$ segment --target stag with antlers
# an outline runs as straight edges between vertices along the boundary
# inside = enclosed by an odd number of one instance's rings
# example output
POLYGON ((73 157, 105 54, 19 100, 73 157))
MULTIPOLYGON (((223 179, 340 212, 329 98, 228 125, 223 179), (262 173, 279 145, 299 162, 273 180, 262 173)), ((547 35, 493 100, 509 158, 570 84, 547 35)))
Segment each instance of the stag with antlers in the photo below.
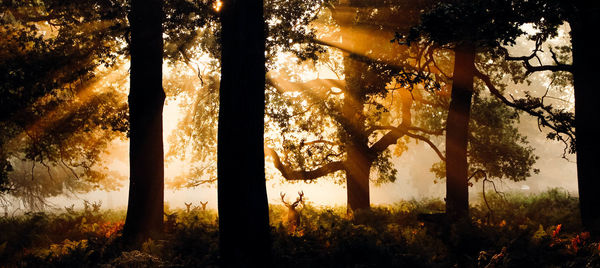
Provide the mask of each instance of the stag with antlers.
POLYGON ((296 201, 290 204, 290 203, 285 200, 285 194, 281 193, 280 192, 281 199, 283 203, 288 209, 287 217, 284 223, 288 226, 288 230, 293 233, 299 225, 300 223, 300 211, 296 208, 300 205, 298 204, 302 204, 303 209, 305 205, 303 199, 303 195, 304 195, 303 191, 299 191, 301 192, 298 192, 299 196, 296 200, 296 201))
POLYGON ((202 211, 206 211, 206 206, 208 203, 208 201, 204 202, 200 201, 200 203, 202 207, 202 211))

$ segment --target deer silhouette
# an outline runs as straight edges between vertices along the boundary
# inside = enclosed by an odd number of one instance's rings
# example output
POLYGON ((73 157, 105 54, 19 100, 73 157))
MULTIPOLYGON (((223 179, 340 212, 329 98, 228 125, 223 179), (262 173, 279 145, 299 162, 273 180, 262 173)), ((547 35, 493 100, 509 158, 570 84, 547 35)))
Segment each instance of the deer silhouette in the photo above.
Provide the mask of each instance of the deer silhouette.
POLYGON ((90 205, 92 205, 92 211, 95 212, 99 212, 100 208, 101 208, 102 202, 100 199, 98 202, 94 202, 90 205))
POLYGON ((93 203, 86 200, 84 200, 84 212, 87 213, 95 212, 99 212, 100 208, 101 208, 102 202, 101 200, 97 202, 93 202, 93 203))
POLYGON ((205 211, 206 210, 206 206, 208 203, 208 201, 204 202, 200 201, 202 207, 202 211, 205 211))
POLYGON ((164 222, 163 226, 165 233, 173 233, 175 230, 177 226, 177 214, 178 213, 174 212, 170 214, 165 211, 164 213, 163 211, 164 217, 165 215, 167 219, 164 222))
POLYGON ((66 206, 64 207, 67 212, 67 213, 71 214, 75 214, 74 205, 73 203, 71 206, 66 206))
POLYGON ((190 208, 191 210, 192 203, 184 203, 186 207, 186 213, 190 213, 190 208))
POLYGON ((285 194, 281 193, 280 194, 283 203, 288 209, 287 218, 285 219, 285 223, 288 227, 288 231, 293 233, 296 230, 300 223, 300 211, 297 210, 297 208, 301 203, 303 208, 305 207, 303 199, 304 194, 303 191, 299 191, 301 192, 298 192, 299 197, 297 198, 295 202, 291 203, 291 204, 285 200, 285 194))

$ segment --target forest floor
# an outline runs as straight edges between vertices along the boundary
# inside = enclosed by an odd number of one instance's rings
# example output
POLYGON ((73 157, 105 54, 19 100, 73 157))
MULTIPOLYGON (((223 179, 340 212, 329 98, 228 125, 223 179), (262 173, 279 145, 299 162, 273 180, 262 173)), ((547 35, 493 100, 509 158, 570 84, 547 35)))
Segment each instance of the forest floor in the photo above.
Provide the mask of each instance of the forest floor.
MULTIPOLYGON (((357 213, 351 218, 346 215, 344 207, 315 207, 308 204, 301 211, 301 224, 293 231, 284 223, 288 208, 275 205, 270 206, 274 267, 527 267, 600 267, 600 242, 589 237, 589 233, 582 232, 579 216, 577 198, 555 188, 539 195, 507 194, 503 196, 491 193, 486 196, 488 202, 471 207, 471 223, 449 224, 435 214, 443 211, 444 203, 440 200, 405 201, 388 206, 378 206, 367 212, 357 213)), ((218 263, 218 229, 216 211, 166 210, 170 217, 165 217, 165 235, 163 239, 146 241, 140 250, 125 250, 116 245, 123 225, 125 211, 97 210, 88 209, 79 211, 69 210, 58 215, 40 212, 11 217, 0 217, 0 267, 215 267, 218 263)))

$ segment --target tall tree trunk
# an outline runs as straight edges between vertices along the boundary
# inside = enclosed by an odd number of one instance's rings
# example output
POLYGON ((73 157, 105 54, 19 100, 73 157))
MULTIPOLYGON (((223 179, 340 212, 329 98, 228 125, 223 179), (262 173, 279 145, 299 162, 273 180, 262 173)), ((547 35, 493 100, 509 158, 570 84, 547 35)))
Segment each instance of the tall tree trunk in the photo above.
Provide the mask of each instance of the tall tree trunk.
POLYGON ((348 212, 354 212, 360 209, 370 209, 369 177, 371 165, 373 161, 368 153, 368 138, 365 134, 365 117, 363 113, 365 97, 364 90, 365 85, 364 78, 360 75, 367 70, 367 64, 355 59, 353 55, 344 52, 344 71, 346 86, 342 108, 342 117, 340 121, 342 124, 346 135, 344 143, 346 151, 346 158, 345 165, 347 188, 347 206, 348 212))
POLYGON ((347 185, 347 207, 349 213, 358 211, 359 210, 368 210, 370 207, 370 200, 369 181, 370 169, 372 164, 371 160, 365 158, 365 155, 355 148, 351 147, 347 149, 347 160, 345 161, 345 165, 347 185))
POLYGON ((163 54, 162 27, 162 0, 132 0, 129 17, 131 33, 130 53, 131 57, 129 104, 130 118, 130 182, 128 206, 126 221, 124 228, 124 238, 129 242, 138 243, 147 238, 161 233, 163 224, 164 166, 162 124, 162 113, 165 96, 162 86, 162 58, 163 54))
POLYGON ((574 72, 575 108, 576 140, 578 183, 581 216, 584 227, 596 237, 600 236, 600 210, 598 206, 600 202, 600 166, 597 162, 597 154, 600 149, 600 144, 597 139, 597 131, 593 130, 597 127, 598 110, 597 106, 599 94, 598 92, 597 71, 596 65, 600 62, 600 55, 597 50, 597 44, 595 32, 600 22, 600 4, 596 1, 581 1, 577 2, 577 14, 571 22, 572 47, 574 72))
POLYGON ((268 267, 270 259, 270 232, 264 168, 264 157, 263 136, 264 132, 265 42, 263 11, 263 1, 251 0, 230 0, 224 2, 221 12, 222 34, 220 101, 218 139, 218 199, 221 264, 225 267, 268 267))
POLYGON ((456 220, 467 218, 468 214, 468 168, 467 157, 468 135, 468 127, 470 115, 471 102, 473 91, 474 63, 475 54, 473 46, 469 44, 459 44, 455 49, 455 58, 452 91, 447 121, 446 136, 446 152, 447 156, 446 165, 446 174, 447 178, 446 187, 446 213, 451 219, 456 220))

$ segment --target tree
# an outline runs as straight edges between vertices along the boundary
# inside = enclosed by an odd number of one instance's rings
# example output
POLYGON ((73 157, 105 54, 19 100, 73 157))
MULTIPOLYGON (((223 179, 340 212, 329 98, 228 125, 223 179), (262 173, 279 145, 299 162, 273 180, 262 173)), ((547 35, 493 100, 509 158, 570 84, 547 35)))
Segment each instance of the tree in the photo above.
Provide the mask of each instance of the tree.
POLYGON ((412 29, 406 38, 409 42, 423 38, 441 46, 451 46, 454 51, 454 67, 450 109, 448 113, 446 139, 447 160, 446 167, 446 214, 455 221, 468 218, 468 182, 470 178, 467 157, 469 119, 472 99, 474 78, 477 72, 475 66, 477 53, 496 48, 503 44, 514 44, 516 38, 523 33, 518 27, 524 23, 523 14, 516 11, 512 1, 487 1, 483 0, 476 3, 469 1, 452 1, 439 3, 423 13, 420 24, 412 29))
POLYGON ((263 1, 254 1, 231 0, 224 1, 221 11, 221 74, 218 143, 218 202, 220 246, 221 259, 223 267, 269 267, 270 251, 270 234, 266 188, 265 183, 263 149, 264 119, 265 53, 265 28, 263 16, 263 1))
MULTIPOLYGON (((525 71, 524 76, 539 72, 550 72, 552 76, 565 77, 568 85, 571 79, 574 90, 575 102, 575 113, 556 111, 549 105, 544 105, 543 98, 534 98, 530 97, 523 103, 527 106, 537 108, 538 112, 546 115, 541 124, 550 128, 552 132, 548 134, 548 138, 565 142, 565 152, 577 153, 577 171, 581 216, 583 225, 595 236, 600 235, 600 213, 595 207, 600 201, 599 186, 597 178, 598 168, 594 160, 594 153, 599 147, 594 140, 593 119, 596 112, 594 101, 597 97, 593 75, 593 67, 598 60, 598 55, 594 51, 593 41, 590 33, 598 23, 599 15, 599 7, 597 2, 581 1, 568 2, 556 1, 524 1, 522 5, 537 11, 528 18, 540 31, 531 38, 537 43, 531 54, 524 56, 512 56, 505 50, 503 55, 507 60, 520 62, 525 71), (570 26, 571 45, 555 47, 548 46, 552 63, 533 63, 529 61, 538 58, 544 53, 543 46, 545 41, 557 35, 560 25, 566 22, 570 26)), ((495 87, 489 82, 490 89, 495 87)))
POLYGON ((451 99, 449 107, 446 130, 446 212, 448 216, 454 219, 460 219, 467 218, 469 205, 468 198, 468 166, 467 155, 470 114, 473 91, 473 85, 475 62, 475 51, 473 45, 468 42, 456 45, 454 50, 455 54, 453 78, 451 93, 451 99))
MULTIPOLYGON (((110 191, 120 187, 116 174, 103 166, 108 146, 118 137, 124 139, 129 127, 127 106, 124 85, 127 80, 124 57, 130 52, 124 44, 129 43, 129 25, 126 17, 130 7, 127 1, 99 1, 93 0, 72 2, 46 0, 42 1, 11 1, 0 4, 1 19, 3 23, 0 59, 3 79, 0 88, 1 94, 0 141, 2 145, 0 165, 0 190, 8 192, 2 198, 21 198, 27 207, 40 209, 47 197, 70 193, 84 192, 101 187, 110 191)), ((195 31, 216 17, 210 3, 179 0, 169 2, 163 7, 168 18, 165 22, 166 47, 164 56, 172 63, 184 59, 199 33, 195 31)))
POLYGON ((600 201, 600 182, 599 178, 600 170, 596 161, 596 152, 600 149, 596 137, 594 122, 598 113, 596 106, 596 102, 598 98, 597 83, 594 78, 596 74, 593 67, 600 61, 594 42, 592 33, 600 22, 600 6, 598 2, 592 1, 575 1, 576 11, 570 20, 571 30, 573 61, 573 79, 575 91, 575 115, 577 159, 578 183, 582 224, 596 236, 600 236, 600 211, 596 208, 600 201))
POLYGON ((129 18, 131 33, 130 54, 131 60, 129 106, 130 138, 130 183, 127 215, 123 233, 124 238, 130 243, 137 244, 149 237, 159 235, 162 231, 164 200, 164 171, 162 127, 162 112, 165 96, 162 86, 163 39, 162 34, 163 8, 162 1, 158 0, 146 1, 132 0, 129 18))
POLYGON ((2 201, 13 198, 20 199, 28 209, 42 209, 46 198, 71 192, 83 192, 100 187, 110 190, 119 186, 118 181, 108 177, 103 165, 102 156, 113 139, 124 136, 127 128, 125 95, 117 87, 105 86, 105 74, 118 71, 117 66, 120 62, 117 57, 119 38, 126 31, 117 25, 123 23, 119 6, 111 2, 94 3, 90 2, 80 2, 76 9, 72 3, 49 1, 34 1, 4 2, 0 5, 2 17, 0 67, 2 74, 0 85, 0 160, 1 165, 0 178, 4 179, 2 201))
MULTIPOLYGON (((600 212, 593 207, 600 201, 599 187, 597 178, 598 171, 593 159, 593 153, 598 146, 594 139, 592 122, 595 111, 593 101, 597 95, 594 89, 592 67, 598 60, 597 53, 593 52, 593 41, 589 34, 594 26, 598 24, 598 3, 586 1, 567 2, 561 1, 510 1, 511 5, 496 8, 503 16, 489 17, 505 20, 517 25, 532 23, 539 32, 529 38, 536 42, 531 54, 523 56, 511 56, 505 48, 500 48, 499 56, 509 61, 522 63, 521 70, 518 70, 515 80, 523 80, 531 74, 539 72, 550 72, 552 77, 565 85, 570 84, 571 76, 575 94, 575 113, 558 109, 544 102, 545 95, 537 98, 529 95, 522 99, 510 100, 504 96, 489 76, 477 71, 477 75, 486 85, 492 94, 508 105, 538 118, 539 125, 550 129, 547 138, 565 142, 565 153, 577 153, 578 184, 580 199, 580 207, 583 226, 595 235, 600 234, 600 212), (551 59, 551 63, 533 62, 534 59, 540 59, 544 53, 544 42, 558 33, 559 26, 566 21, 571 29, 571 45, 554 47, 548 45, 546 56, 551 59)), ((483 8, 490 9, 485 5, 476 5, 483 8)), ((510 69, 511 73, 515 71, 514 67, 510 69)))
MULTIPOLYGON (((407 32, 410 27, 418 22, 410 16, 418 18, 422 3, 403 2, 385 5, 375 3, 353 6, 338 5, 332 12, 340 29, 337 35, 321 37, 313 41, 342 51, 343 70, 336 62, 322 64, 326 66, 334 66, 340 77, 343 71, 344 79, 318 79, 303 81, 297 77, 286 78, 286 71, 281 71, 283 75, 271 78, 271 84, 283 97, 270 93, 268 103, 275 103, 273 107, 269 105, 267 111, 273 122, 272 127, 281 129, 284 135, 273 140, 274 149, 267 151, 275 166, 286 179, 309 181, 333 174, 341 177, 345 172, 348 194, 348 206, 350 210, 369 208, 368 187, 369 180, 379 183, 395 180, 395 171, 389 159, 394 155, 399 156, 406 146, 408 138, 428 143, 444 162, 447 158, 437 147, 436 136, 443 135, 446 130, 440 115, 445 115, 448 108, 447 86, 450 82, 447 75, 452 54, 429 43, 399 47, 388 43, 395 31, 407 32), (379 41, 368 42, 352 41, 362 39, 362 34, 379 41), (403 19, 390 23, 386 16, 403 19), (295 107, 293 112, 276 107, 295 107), (349 179, 360 180, 360 184, 349 179), (352 18, 348 13, 358 15, 352 18)), ((483 133, 494 133, 490 128, 499 126, 502 130, 495 133, 498 137, 494 142, 494 149, 510 150, 515 159, 523 160, 524 169, 513 169, 504 167, 505 159, 489 157, 485 142, 479 142, 469 148, 469 155, 473 156, 470 161, 477 168, 487 167, 496 171, 492 177, 508 177, 514 180, 522 180, 528 175, 535 160, 532 151, 511 126, 519 120, 514 116, 506 120, 497 120, 498 124, 485 124, 486 119, 479 118, 478 127, 469 136, 479 136, 483 133)), ((501 106, 487 105, 494 110, 489 115, 509 114, 501 106)), ((436 175, 445 174, 438 163, 434 168, 436 175)), ((476 173, 465 165, 463 173, 476 173)), ((335 58, 335 52, 330 52, 331 57, 335 58)))
MULTIPOLYGON (((402 123, 402 127, 390 126, 386 128, 371 128, 369 117, 370 112, 380 113, 384 107, 375 105, 375 111, 364 111, 372 104, 376 104, 375 98, 386 95, 385 85, 398 73, 405 73, 402 63, 405 54, 390 46, 385 37, 396 30, 405 28, 410 22, 410 16, 404 16, 399 20, 394 19, 407 14, 419 6, 412 1, 408 3, 361 3, 350 1, 327 2, 327 6, 333 20, 342 30, 332 36, 309 40, 312 43, 341 50, 344 69, 337 70, 345 79, 317 79, 303 83, 290 83, 274 76, 271 85, 281 92, 307 92, 307 99, 312 102, 305 110, 317 109, 333 118, 334 122, 317 121, 324 116, 315 116, 314 110, 310 114, 312 120, 301 128, 305 130, 324 133, 323 124, 337 128, 339 136, 315 135, 315 141, 300 140, 300 144, 292 145, 292 140, 284 141, 282 145, 286 150, 285 155, 290 148, 298 156, 308 152, 309 158, 296 157, 297 163, 291 164, 288 157, 281 159, 274 150, 268 150, 268 155, 272 158, 275 165, 286 179, 310 181, 343 170, 347 187, 348 212, 370 208, 369 185, 371 169, 375 165, 381 172, 382 177, 393 179, 395 172, 390 163, 384 155, 389 154, 386 150, 388 146, 395 144, 397 139, 403 136, 410 122, 406 121, 402 123), (369 31, 383 41, 382 44, 357 42, 352 30, 354 26, 358 32, 369 31), (382 131, 389 131, 388 135, 380 138, 380 142, 370 143, 368 138, 382 131), (313 165, 319 163, 315 169, 306 171, 305 164, 313 165), (374 55, 367 56, 361 53, 370 49, 374 55), (349 16, 349 10, 356 11, 357 17, 349 16), (368 14, 376 14, 375 10, 381 11, 381 15, 372 16, 368 14), (334 87, 342 92, 331 94, 334 87), (337 98, 340 102, 335 105, 332 101, 337 98), (338 98, 342 93, 344 98, 338 98), (378 44, 372 48, 368 46, 378 44), (321 156, 325 159, 317 160, 321 156), (393 127, 396 131, 390 131, 393 127)), ((419 80, 407 74, 398 84, 410 84, 409 80, 419 80)), ((270 114, 277 121, 290 116, 270 114)))

